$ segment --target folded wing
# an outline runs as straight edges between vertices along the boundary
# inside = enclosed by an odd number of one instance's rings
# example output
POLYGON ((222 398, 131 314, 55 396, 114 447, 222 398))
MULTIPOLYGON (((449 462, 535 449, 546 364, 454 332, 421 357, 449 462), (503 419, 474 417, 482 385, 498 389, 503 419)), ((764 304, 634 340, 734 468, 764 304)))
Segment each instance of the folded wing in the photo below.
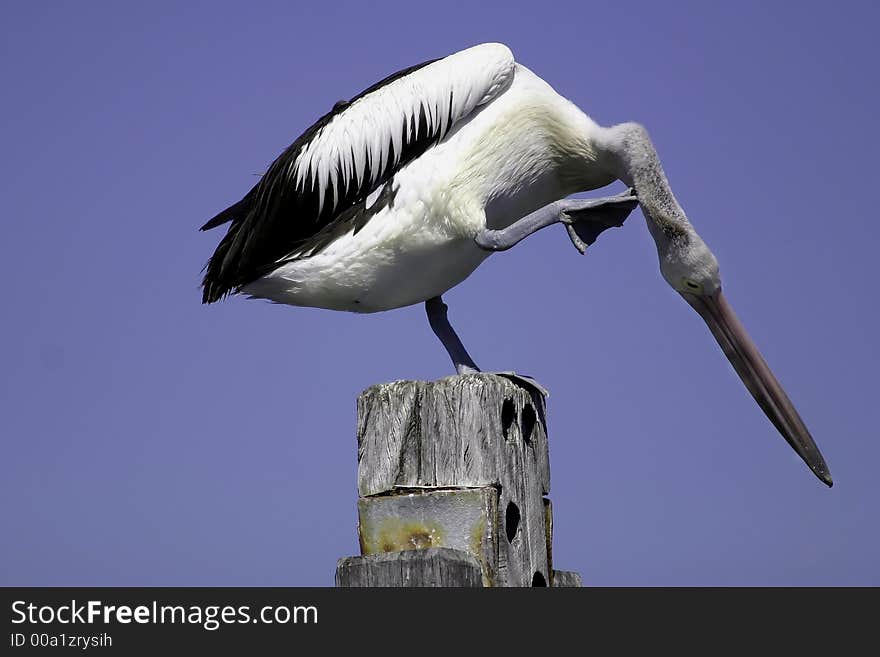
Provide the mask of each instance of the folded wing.
POLYGON ((393 177, 394 173, 443 139, 454 125, 502 93, 514 77, 514 59, 508 48, 500 44, 482 44, 437 60, 426 62, 393 74, 348 101, 340 101, 282 153, 252 190, 241 200, 205 223, 203 231, 231 221, 228 231, 208 263, 203 283, 203 302, 214 302, 272 269, 293 253, 308 255, 328 242, 320 236, 343 229, 339 224, 358 214, 349 210, 393 177))

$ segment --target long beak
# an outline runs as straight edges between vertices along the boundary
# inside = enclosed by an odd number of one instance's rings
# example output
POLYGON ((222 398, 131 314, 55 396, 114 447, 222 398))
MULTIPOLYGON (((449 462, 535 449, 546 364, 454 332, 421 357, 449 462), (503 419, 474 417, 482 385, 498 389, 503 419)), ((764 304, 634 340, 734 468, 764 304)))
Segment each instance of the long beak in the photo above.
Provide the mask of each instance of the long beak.
POLYGON ((702 317, 743 382, 770 420, 790 445, 823 483, 830 487, 833 483, 829 470, 809 431, 789 398, 763 358, 719 288, 715 294, 706 296, 681 293, 684 298, 702 317))

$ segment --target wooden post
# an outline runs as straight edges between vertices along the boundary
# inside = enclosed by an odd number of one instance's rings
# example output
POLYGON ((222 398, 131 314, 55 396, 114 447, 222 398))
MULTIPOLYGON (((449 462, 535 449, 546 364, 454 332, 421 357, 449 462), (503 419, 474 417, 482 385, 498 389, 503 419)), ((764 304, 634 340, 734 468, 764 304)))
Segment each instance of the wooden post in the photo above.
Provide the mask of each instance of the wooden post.
POLYGON ((358 483, 359 539, 362 556, 341 559, 337 569, 336 586, 581 586, 578 574, 555 572, 552 565, 552 512, 548 498, 550 480, 544 392, 516 377, 492 374, 452 376, 435 382, 402 381, 374 386, 364 391, 358 399, 358 483))

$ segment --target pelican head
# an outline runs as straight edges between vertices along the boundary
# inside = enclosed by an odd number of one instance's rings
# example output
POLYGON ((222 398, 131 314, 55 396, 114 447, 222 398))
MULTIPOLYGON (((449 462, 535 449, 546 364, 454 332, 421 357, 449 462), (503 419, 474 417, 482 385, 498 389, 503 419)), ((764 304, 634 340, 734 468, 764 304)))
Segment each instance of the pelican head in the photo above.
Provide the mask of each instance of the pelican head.
POLYGON ((765 361, 723 294, 718 262, 709 248, 696 232, 672 193, 646 130, 637 124, 623 124, 606 130, 604 146, 612 156, 612 166, 616 175, 635 189, 650 232, 657 246, 661 274, 670 286, 700 315, 746 387, 778 431, 821 481, 830 487, 833 483, 829 470, 808 429, 791 401, 765 361))

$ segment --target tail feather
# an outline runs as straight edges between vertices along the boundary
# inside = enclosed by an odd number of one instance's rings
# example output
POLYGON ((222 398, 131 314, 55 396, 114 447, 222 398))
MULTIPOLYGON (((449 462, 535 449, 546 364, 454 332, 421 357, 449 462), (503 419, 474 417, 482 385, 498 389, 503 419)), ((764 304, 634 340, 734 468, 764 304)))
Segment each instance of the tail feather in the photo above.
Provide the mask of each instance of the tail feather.
POLYGON ((206 304, 212 303, 220 300, 234 291, 243 282, 238 280, 238 271, 228 259, 230 249, 236 241, 240 228, 253 207, 254 190, 250 191, 243 199, 218 214, 199 229, 205 231, 222 225, 231 221, 229 228, 206 265, 202 285, 203 292, 202 302, 206 304))
POLYGON ((236 286, 225 276, 222 265, 232 240, 228 239, 228 233, 218 246, 206 265, 206 270, 202 282, 202 304, 209 304, 220 300, 232 292, 236 286))
POLYGON ((231 221, 242 220, 246 216, 252 205, 252 192, 247 194, 244 198, 216 215, 201 227, 199 230, 204 231, 212 229, 231 221))

